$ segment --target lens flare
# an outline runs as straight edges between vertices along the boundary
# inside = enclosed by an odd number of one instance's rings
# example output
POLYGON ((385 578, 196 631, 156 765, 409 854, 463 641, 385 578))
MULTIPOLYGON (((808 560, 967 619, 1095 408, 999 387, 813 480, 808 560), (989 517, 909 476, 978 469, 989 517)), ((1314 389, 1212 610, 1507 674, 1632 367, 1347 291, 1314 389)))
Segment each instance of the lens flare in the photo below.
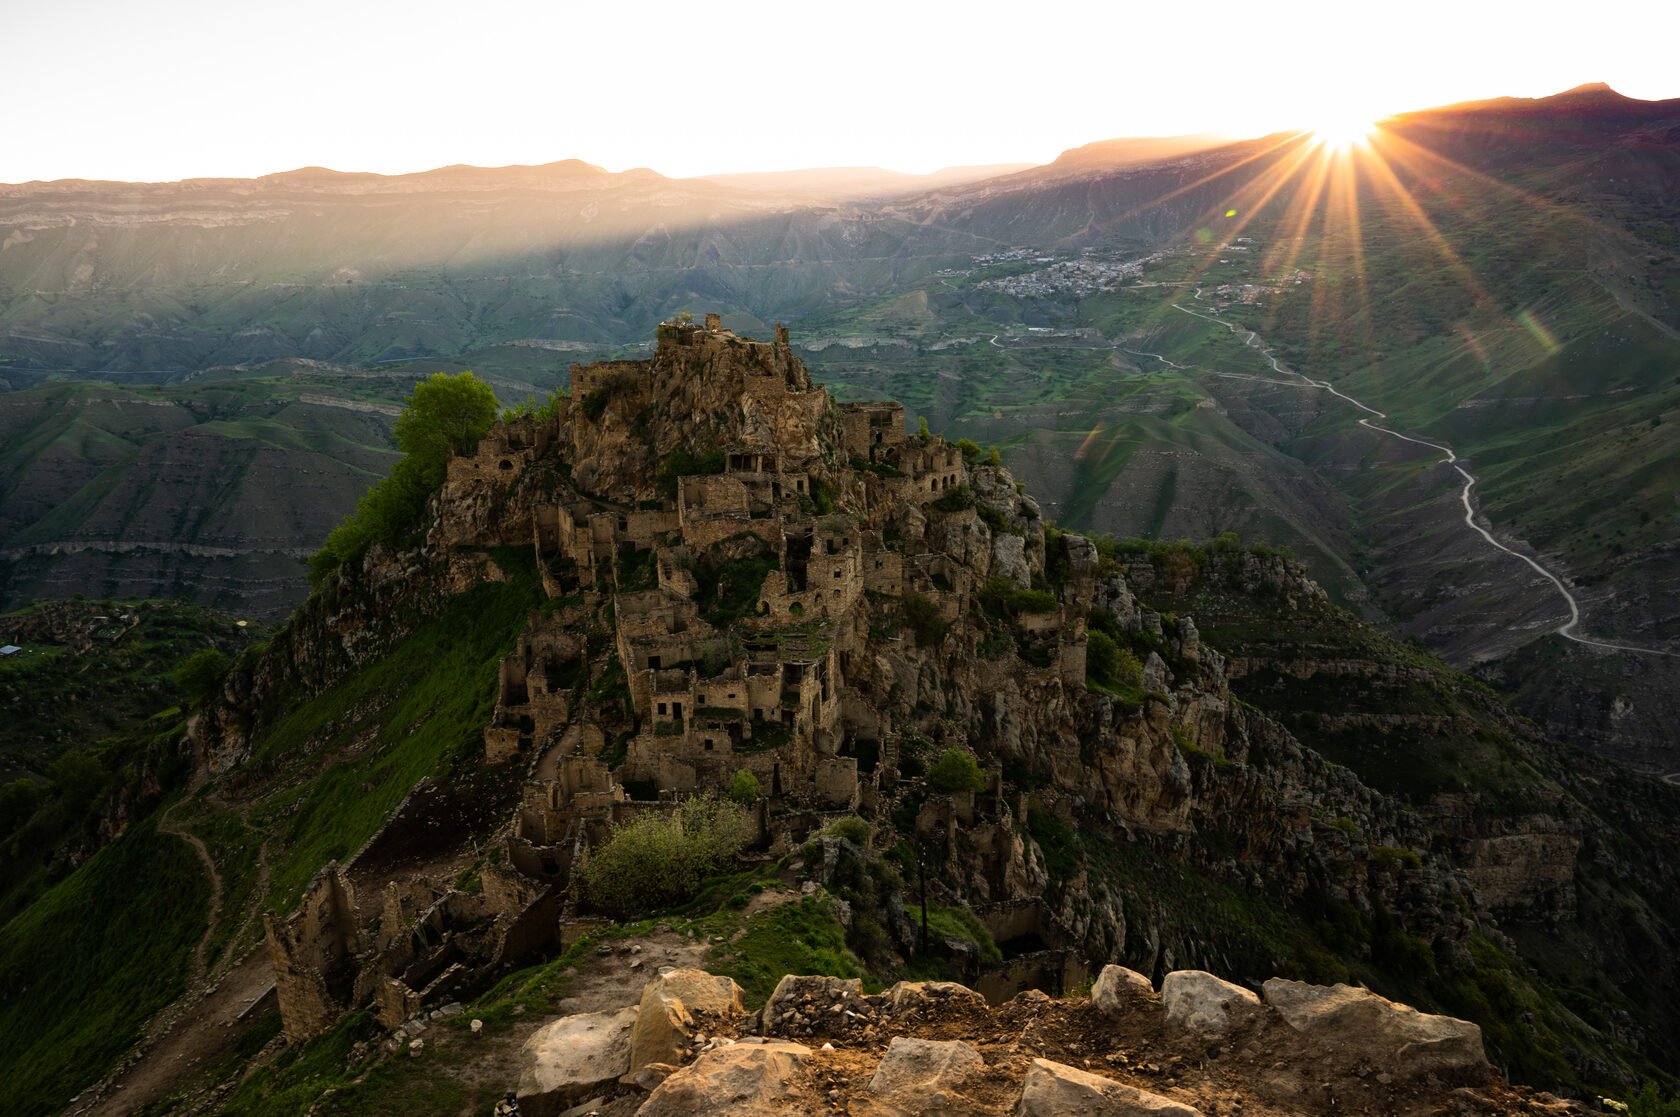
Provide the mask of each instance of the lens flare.
POLYGON ((1324 120, 1315 127, 1312 134, 1314 143, 1333 151, 1344 151, 1367 144, 1376 126, 1371 119, 1363 117, 1339 117, 1324 120))

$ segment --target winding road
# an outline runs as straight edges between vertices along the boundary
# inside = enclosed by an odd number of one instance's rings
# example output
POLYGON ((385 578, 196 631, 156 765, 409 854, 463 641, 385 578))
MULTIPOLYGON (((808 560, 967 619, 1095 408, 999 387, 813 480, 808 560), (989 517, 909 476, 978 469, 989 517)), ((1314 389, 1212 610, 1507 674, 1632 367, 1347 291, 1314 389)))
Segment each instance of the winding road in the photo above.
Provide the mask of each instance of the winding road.
MULTIPOLYGON (((1324 390, 1368 414, 1358 420, 1359 425, 1403 441, 1431 448, 1444 454, 1443 464, 1451 465, 1464 480, 1461 496, 1465 524, 1491 546, 1522 561, 1550 583, 1566 604, 1570 618, 1554 630, 1559 635, 1578 644, 1617 651, 1680 659, 1680 652, 1613 641, 1597 640, 1578 633, 1582 618, 1579 603, 1560 578, 1534 559, 1502 543, 1476 521, 1472 493, 1477 481, 1450 446, 1411 436, 1373 422, 1370 417, 1386 420, 1388 415, 1339 390, 1332 384, 1283 367, 1270 348, 1262 343, 1254 331, 1246 330, 1217 317, 1172 303, 1172 307, 1184 313, 1216 323, 1243 337, 1244 345, 1258 350, 1278 375, 1295 379, 1262 382, 1324 390)), ((1202 299, 1202 288, 1194 289, 1193 298, 1202 299)))

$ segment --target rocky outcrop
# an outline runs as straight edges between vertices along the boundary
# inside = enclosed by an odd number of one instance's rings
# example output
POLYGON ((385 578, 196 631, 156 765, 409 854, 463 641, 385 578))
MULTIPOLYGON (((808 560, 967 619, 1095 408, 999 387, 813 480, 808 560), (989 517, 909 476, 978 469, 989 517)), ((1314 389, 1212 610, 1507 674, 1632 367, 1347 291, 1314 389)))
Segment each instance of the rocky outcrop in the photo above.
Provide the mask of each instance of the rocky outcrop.
POLYGON ((694 1036, 694 1012, 722 1015, 743 1013, 740 988, 731 978, 714 976, 696 969, 675 969, 660 975, 644 987, 631 1042, 630 1066, 632 1070, 654 1063, 679 1062, 694 1036))
POLYGON ((905 1117, 963 1113, 966 1104, 961 1094, 965 1086, 985 1070, 985 1061, 973 1047, 962 1041, 944 1041, 894 1036, 866 1088, 888 1113, 905 1117))
POLYGON ((1323 987, 1274 977, 1263 986, 1267 1006, 1296 1031, 1313 1040, 1342 1063, 1369 1064, 1400 1076, 1436 1075, 1457 1080, 1485 1078, 1488 1069, 1480 1029, 1473 1023, 1445 1016, 1425 1014, 1362 989, 1341 985, 1323 987))
POLYGON ((1092 1117, 1202 1117, 1198 1110, 1158 1095, 1062 1064, 1043 1059, 1035 1059, 1024 1083, 1020 1100, 1015 1110, 1016 1117, 1065 1117, 1076 1114, 1092 1117))
POLYGON ((801 1073, 814 1056, 811 1049, 798 1043, 769 1041, 743 1041, 706 1052, 689 1065, 666 1078, 636 1112, 643 1117, 783 1117, 797 1097, 801 1073))
POLYGON ((1091 998, 1093 1005, 1107 1016, 1118 1017, 1152 1003, 1155 999, 1153 986, 1149 979, 1141 974, 1121 966, 1109 965, 1103 967, 1092 987, 1091 998))
POLYGON ((551 1117, 614 1083, 630 1071, 631 1041, 639 1010, 632 1006, 617 1011, 573 1015, 556 1020, 531 1035, 523 1045, 518 1093, 522 1112, 542 1117, 551 1117))
POLYGON ((1261 1003, 1259 997, 1249 991, 1204 971, 1176 971, 1168 974, 1162 983, 1162 997, 1169 1023, 1207 1037, 1219 1037, 1258 1016, 1261 1003))

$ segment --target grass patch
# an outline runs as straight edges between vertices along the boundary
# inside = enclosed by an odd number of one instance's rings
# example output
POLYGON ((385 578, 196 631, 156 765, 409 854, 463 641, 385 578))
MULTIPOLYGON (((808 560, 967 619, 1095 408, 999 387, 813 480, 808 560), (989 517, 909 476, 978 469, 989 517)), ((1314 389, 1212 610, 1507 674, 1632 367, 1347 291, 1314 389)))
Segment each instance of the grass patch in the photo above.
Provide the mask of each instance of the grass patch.
POLYGON ((384 656, 314 700, 300 705, 269 730, 256 758, 276 765, 313 755, 331 756, 317 775, 266 800, 258 810, 272 823, 284 818, 285 849, 273 858, 268 905, 283 912, 295 904, 305 884, 329 860, 347 858, 379 829, 420 777, 440 775, 477 755, 483 728, 494 710, 499 657, 512 647, 540 595, 531 563, 499 562, 510 575, 508 583, 482 583, 453 598, 384 656))
POLYGON ((847 946, 845 928, 840 924, 829 901, 811 896, 798 902, 782 904, 752 916, 741 933, 710 951, 707 967, 710 972, 733 977, 741 986, 749 1003, 764 1003, 782 976, 789 974, 818 974, 849 978, 864 978, 866 989, 877 991, 880 984, 869 977, 860 959, 847 946))

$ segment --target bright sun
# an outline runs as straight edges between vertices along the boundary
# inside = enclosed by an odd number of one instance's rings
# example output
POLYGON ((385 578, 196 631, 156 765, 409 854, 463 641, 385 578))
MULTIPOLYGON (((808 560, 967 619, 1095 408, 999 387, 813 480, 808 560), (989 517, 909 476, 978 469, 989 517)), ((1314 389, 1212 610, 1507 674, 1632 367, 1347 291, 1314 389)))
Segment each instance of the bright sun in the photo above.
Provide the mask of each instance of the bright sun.
POLYGON ((1313 142, 1334 151, 1343 151, 1367 143, 1376 125, 1367 117, 1339 117, 1321 122, 1313 131, 1313 142))

